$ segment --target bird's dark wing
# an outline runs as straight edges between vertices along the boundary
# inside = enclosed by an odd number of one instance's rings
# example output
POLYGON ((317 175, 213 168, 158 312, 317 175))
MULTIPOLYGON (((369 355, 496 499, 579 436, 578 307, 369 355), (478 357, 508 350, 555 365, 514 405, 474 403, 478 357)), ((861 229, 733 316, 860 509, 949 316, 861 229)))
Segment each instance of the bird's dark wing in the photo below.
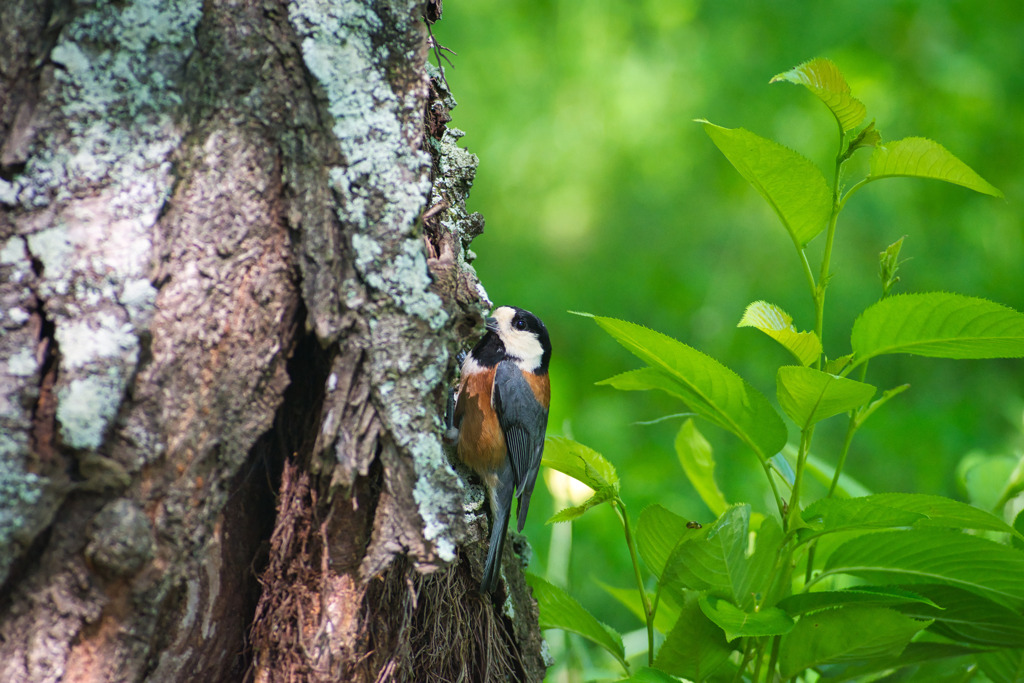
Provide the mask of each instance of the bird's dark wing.
POLYGON ((504 434, 516 490, 516 496, 519 500, 517 513, 518 531, 522 531, 542 457, 547 419, 547 410, 538 401, 522 372, 514 362, 502 361, 496 368, 493 393, 494 406, 499 417, 499 424, 504 434))

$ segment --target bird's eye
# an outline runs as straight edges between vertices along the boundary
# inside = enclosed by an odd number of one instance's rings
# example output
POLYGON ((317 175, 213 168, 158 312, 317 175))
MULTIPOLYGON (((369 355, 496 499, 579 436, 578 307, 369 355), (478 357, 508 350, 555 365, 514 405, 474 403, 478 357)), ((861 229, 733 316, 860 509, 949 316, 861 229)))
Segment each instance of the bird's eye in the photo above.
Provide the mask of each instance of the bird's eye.
POLYGON ((522 319, 514 320, 513 326, 518 330, 525 330, 527 326, 526 321, 522 319))

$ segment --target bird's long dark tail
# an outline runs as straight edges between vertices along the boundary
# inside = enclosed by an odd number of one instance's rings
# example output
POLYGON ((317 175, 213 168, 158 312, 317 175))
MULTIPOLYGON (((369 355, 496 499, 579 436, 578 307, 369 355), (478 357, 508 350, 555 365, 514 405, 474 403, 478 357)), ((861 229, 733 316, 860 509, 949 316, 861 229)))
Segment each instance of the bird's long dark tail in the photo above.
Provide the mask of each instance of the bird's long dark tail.
POLYGON ((481 583, 481 591, 487 594, 492 593, 496 587, 500 571, 501 561, 511 509, 511 505, 514 494, 514 487, 510 471, 506 477, 500 477, 497 487, 491 492, 492 526, 487 557, 481 583))

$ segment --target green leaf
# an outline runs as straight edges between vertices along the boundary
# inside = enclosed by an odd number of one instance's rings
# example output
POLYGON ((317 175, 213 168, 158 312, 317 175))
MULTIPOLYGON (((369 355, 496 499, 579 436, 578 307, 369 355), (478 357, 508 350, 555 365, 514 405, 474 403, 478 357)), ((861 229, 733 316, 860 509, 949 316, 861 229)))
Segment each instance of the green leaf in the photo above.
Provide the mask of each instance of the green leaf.
POLYGON ((825 371, 831 374, 840 374, 853 360, 853 353, 839 357, 839 358, 827 360, 825 364, 825 371))
POLYGON ((782 637, 780 645, 780 672, 784 678, 793 676, 808 668, 830 663, 845 662, 897 655, 904 649, 915 634, 927 626, 929 622, 912 619, 887 608, 857 605, 836 608, 802 616, 792 631, 782 637))
POLYGON ((986 676, 994 683, 1019 683, 1024 677, 1024 649, 1005 649, 994 652, 984 654, 977 657, 980 667, 986 676))
POLYGON ((541 464, 563 473, 589 486, 597 492, 610 488, 616 495, 619 489, 619 479, 614 466, 600 454, 586 446, 565 437, 549 436, 545 442, 545 447, 541 464))
POLYGON ((931 631, 955 641, 991 647, 1014 647, 1024 644, 1024 616, 1002 605, 971 592, 950 586, 920 586, 921 595, 930 598, 931 604, 908 604, 897 609, 902 613, 915 618, 934 619, 935 623, 930 627, 931 631))
POLYGON ((802 516, 809 529, 810 533, 800 537, 802 541, 828 533, 861 529, 907 527, 927 518, 924 514, 895 508, 871 500, 871 497, 843 499, 827 498, 817 500, 802 512, 802 516))
POLYGON ((879 253, 879 275, 882 286, 882 298, 887 298, 890 294, 892 289, 899 280, 898 272, 900 265, 904 262, 899 259, 899 255, 905 238, 904 236, 888 246, 886 249, 879 253))
POLYGON ((860 124, 866 116, 866 106, 851 95, 851 90, 839 69, 832 61, 822 58, 815 58, 781 74, 774 76, 770 82, 786 81, 804 86, 824 102, 834 115, 843 132, 851 130, 860 124))
POLYGON ((679 679, 656 669, 647 667, 642 667, 635 672, 631 677, 625 679, 621 679, 616 683, 680 683, 679 679))
POLYGON ((1013 546, 1019 550, 1024 550, 1024 523, 1024 510, 1022 510, 1016 515, 1013 526, 1016 534, 1013 538, 1013 546))
POLYGON ((777 373, 777 395, 780 405, 789 417, 803 430, 824 419, 859 407, 869 402, 877 389, 872 385, 826 373, 816 369, 799 366, 781 366, 777 373))
POLYGON ((627 671, 624 648, 621 636, 615 630, 599 621, 577 601, 562 589, 536 575, 526 572, 526 579, 538 604, 539 614, 539 625, 541 629, 557 628, 578 634, 606 650, 620 662, 627 671))
POLYGON ((835 549, 826 562, 819 579, 836 574, 852 574, 872 582, 898 585, 937 584, 956 586, 1018 609, 1024 606, 1024 553, 979 537, 942 529, 910 529, 866 534, 852 539, 835 549))
POLYGON ((785 425, 766 397, 731 370, 712 358, 672 338, 636 324, 614 319, 594 316, 594 321, 629 351, 651 367, 616 376, 603 382, 625 390, 657 388, 677 396, 696 414, 733 433, 751 448, 763 462, 785 446, 787 435, 785 425))
POLYGON ((748 555, 750 506, 744 504, 730 507, 704 535, 681 539, 666 561, 660 584, 711 592, 717 596, 725 597, 746 611, 755 607, 755 599, 768 575, 763 569, 765 557, 773 557, 783 534, 764 533, 763 540, 765 547, 755 564, 748 555))
POLYGON ((786 612, 776 607, 770 607, 751 612, 744 611, 729 601, 701 594, 699 604, 703 613, 724 631, 727 641, 730 642, 739 637, 754 636, 773 636, 788 633, 794 626, 794 621, 786 612))
MULTIPOLYGON (((641 624, 646 624, 646 618, 643 605, 641 601, 636 587, 626 588, 615 587, 605 583, 597 578, 591 580, 631 612, 641 624)), ((673 626, 679 615, 679 610, 671 600, 666 600, 663 594, 657 605, 654 624, 656 629, 663 633, 667 633, 673 626)), ((653 601, 654 596, 648 593, 649 600, 653 601)))
POLYGON ((607 486, 598 490, 588 499, 579 505, 565 508, 554 515, 547 520, 546 524, 560 523, 574 520, 581 516, 591 508, 615 498, 617 494, 615 487, 607 486))
POLYGON ((957 467, 957 477, 959 485, 966 490, 968 498, 973 505, 992 510, 1001 509, 1009 499, 1018 494, 1024 487, 1024 456, 990 455, 978 452, 973 452, 964 457, 957 467))
POLYGON ((855 152, 859 149, 869 147, 875 147, 883 141, 880 133, 875 127, 874 120, 863 129, 858 134, 849 144, 843 158, 848 159, 855 152))
POLYGON ((704 502, 717 518, 728 508, 728 504, 714 477, 715 463, 710 443, 703 437, 692 419, 687 419, 683 424, 675 440, 675 448, 682 468, 704 502))
POLYGON ((773 517, 765 517, 753 538, 754 547, 748 556, 747 567, 747 575, 740 589, 747 595, 752 596, 762 609, 768 604, 762 601, 774 576, 774 570, 777 563, 784 536, 780 523, 773 517))
POLYGON ((983 299, 948 293, 934 292, 930 293, 894 295, 877 302, 864 311, 854 323, 851 340, 858 364, 877 355, 903 353, 932 357, 964 359, 1014 358, 1024 356, 1024 315, 1010 308, 983 299))
POLYGON ((870 503, 924 515, 924 519, 914 522, 915 527, 942 527, 960 529, 988 530, 1013 534, 1014 530, 1000 518, 988 512, 962 502, 936 495, 896 493, 873 494, 864 499, 870 503))
POLYGON ((935 603, 916 593, 892 587, 878 587, 858 586, 857 588, 837 591, 824 591, 791 595, 780 601, 777 605, 793 616, 850 605, 892 606, 910 603, 919 603, 927 606, 938 607, 935 603))
POLYGON ((936 179, 963 186, 978 192, 996 197, 1003 197, 1003 193, 981 177, 976 172, 939 144, 929 139, 918 137, 911 137, 876 147, 871 157, 869 179, 874 180, 886 177, 915 177, 936 179))
POLYGON ((780 308, 763 301, 756 301, 748 305, 737 327, 754 327, 774 339, 788 350, 802 365, 807 366, 816 361, 822 352, 822 344, 814 332, 798 332, 792 324, 792 317, 780 308))
POLYGON ((700 120, 711 139, 742 176, 756 189, 775 211, 796 246, 801 249, 824 229, 832 210, 832 196, 825 178, 811 161, 790 149, 741 128, 733 129, 725 128, 700 120))
POLYGON ((672 630, 668 633, 658 652, 654 663, 656 668, 668 673, 696 681, 704 680, 727 661, 731 653, 722 631, 703 614, 695 597, 691 596, 682 609, 680 616, 672 630))
POLYGON ((708 531, 703 528, 689 528, 687 520, 658 504, 654 504, 644 509, 639 516, 636 528, 636 541, 639 554, 650 571, 657 577, 661 577, 664 571, 666 562, 672 551, 683 538, 692 538, 703 537, 708 531))
POLYGON ((899 680, 905 683, 963 683, 972 679, 972 671, 977 668, 973 655, 977 653, 978 649, 954 644, 931 642, 911 642, 900 654, 888 657, 875 658, 862 663, 857 663, 846 666, 835 666, 829 667, 827 680, 831 683, 839 683, 843 681, 899 680), (866 675, 881 672, 892 672, 901 669, 907 670, 909 678, 899 675, 887 676, 884 680, 866 675))

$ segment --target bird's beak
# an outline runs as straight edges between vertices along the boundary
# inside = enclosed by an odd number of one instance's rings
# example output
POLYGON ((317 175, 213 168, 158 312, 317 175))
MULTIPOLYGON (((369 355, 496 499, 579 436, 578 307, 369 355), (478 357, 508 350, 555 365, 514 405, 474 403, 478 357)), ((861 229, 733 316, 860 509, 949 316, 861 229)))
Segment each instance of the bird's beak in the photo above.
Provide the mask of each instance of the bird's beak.
POLYGON ((485 326, 488 331, 494 332, 498 332, 498 322, 496 318, 492 317, 485 318, 485 326))

